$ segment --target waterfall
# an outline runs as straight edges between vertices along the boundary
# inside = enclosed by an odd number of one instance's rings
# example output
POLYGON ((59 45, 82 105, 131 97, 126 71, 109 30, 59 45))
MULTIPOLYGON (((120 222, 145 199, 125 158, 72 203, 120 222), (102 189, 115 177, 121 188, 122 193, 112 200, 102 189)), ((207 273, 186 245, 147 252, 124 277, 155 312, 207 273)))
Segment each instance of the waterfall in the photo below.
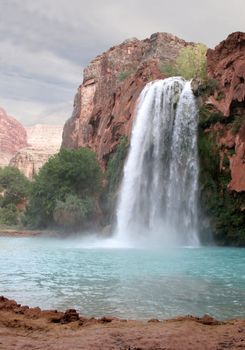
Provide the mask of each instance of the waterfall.
POLYGON ((173 77, 148 83, 140 95, 136 116, 133 127, 129 154, 124 169, 124 174, 117 209, 117 238, 122 241, 135 242, 142 240, 147 244, 157 244, 198 245, 197 208, 198 184, 198 171, 197 131, 198 121, 197 116, 198 112, 194 97, 189 82, 180 77, 173 77))

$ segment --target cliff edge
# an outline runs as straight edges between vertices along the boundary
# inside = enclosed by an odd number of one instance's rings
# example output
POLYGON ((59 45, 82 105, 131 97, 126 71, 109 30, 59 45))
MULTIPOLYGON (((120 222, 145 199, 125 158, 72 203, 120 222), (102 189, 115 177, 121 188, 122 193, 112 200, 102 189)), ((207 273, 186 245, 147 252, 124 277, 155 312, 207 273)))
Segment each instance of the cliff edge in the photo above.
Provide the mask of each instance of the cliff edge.
POLYGON ((130 135, 132 123, 138 97, 144 86, 150 81, 157 79, 164 78, 163 70, 164 66, 173 64, 180 50, 189 44, 173 35, 166 33, 156 33, 146 40, 130 39, 117 46, 113 47, 106 52, 94 59, 84 71, 84 77, 82 85, 78 89, 74 103, 74 110, 72 116, 65 124, 63 134, 63 146, 69 148, 89 147, 96 152, 102 167, 105 167, 110 154, 113 152, 121 137, 130 135))

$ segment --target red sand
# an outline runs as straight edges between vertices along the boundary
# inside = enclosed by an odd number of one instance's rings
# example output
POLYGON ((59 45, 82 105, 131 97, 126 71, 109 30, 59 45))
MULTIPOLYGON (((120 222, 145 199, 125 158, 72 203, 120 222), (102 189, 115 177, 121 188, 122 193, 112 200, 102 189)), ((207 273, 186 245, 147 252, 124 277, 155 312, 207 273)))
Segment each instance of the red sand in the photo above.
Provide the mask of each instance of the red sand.
POLYGON ((52 310, 42 311, 38 308, 29 308, 0 296, 0 350, 17 349, 30 349, 71 350, 75 349, 128 350, 185 350, 192 349, 198 350, 245 349, 245 319, 220 322, 208 316, 197 318, 189 316, 164 321, 152 320, 147 322, 137 321, 128 321, 105 317, 100 319, 89 319, 79 316, 75 310, 69 310, 64 313, 52 310))

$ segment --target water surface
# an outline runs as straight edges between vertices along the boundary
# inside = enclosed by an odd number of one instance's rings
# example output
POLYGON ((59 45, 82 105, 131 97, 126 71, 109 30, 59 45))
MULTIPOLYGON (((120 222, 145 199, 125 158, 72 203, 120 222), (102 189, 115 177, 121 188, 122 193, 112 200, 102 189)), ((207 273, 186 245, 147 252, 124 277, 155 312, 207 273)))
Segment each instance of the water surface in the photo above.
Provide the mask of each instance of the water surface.
POLYGON ((154 318, 168 318, 173 316, 190 314, 200 316, 206 313, 220 319, 224 319, 236 317, 245 317, 245 248, 216 248, 218 247, 155 249, 111 249, 85 248, 81 240, 62 240, 46 238, 12 238, 0 237, 0 294, 16 300, 21 303, 48 309, 55 308, 62 310, 69 308, 76 308, 84 315, 92 316, 113 315, 118 317, 143 319, 154 318))

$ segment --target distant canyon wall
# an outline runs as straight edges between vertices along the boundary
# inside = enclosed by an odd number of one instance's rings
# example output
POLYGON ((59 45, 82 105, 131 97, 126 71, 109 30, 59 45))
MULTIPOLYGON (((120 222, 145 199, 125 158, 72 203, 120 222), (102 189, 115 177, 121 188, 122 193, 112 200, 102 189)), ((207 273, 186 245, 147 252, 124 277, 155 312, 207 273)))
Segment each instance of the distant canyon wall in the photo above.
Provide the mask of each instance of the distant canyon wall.
POLYGON ((59 152, 62 140, 63 125, 57 125, 40 124, 29 127, 26 127, 28 145, 18 151, 15 155, 10 161, 9 165, 16 167, 27 177, 31 179, 38 173, 40 169, 48 160, 51 156, 59 152))
POLYGON ((27 146, 27 134, 25 128, 15 119, 7 114, 5 110, 0 106, 0 166, 4 166, 8 165, 12 157, 22 148, 27 146))
POLYGON ((8 165, 16 167, 27 177, 31 179, 47 161, 51 156, 59 152, 62 140, 63 125, 56 125, 40 124, 28 127, 22 126, 15 118, 8 116, 4 109, 0 107, 0 166, 6 166, 8 165))

